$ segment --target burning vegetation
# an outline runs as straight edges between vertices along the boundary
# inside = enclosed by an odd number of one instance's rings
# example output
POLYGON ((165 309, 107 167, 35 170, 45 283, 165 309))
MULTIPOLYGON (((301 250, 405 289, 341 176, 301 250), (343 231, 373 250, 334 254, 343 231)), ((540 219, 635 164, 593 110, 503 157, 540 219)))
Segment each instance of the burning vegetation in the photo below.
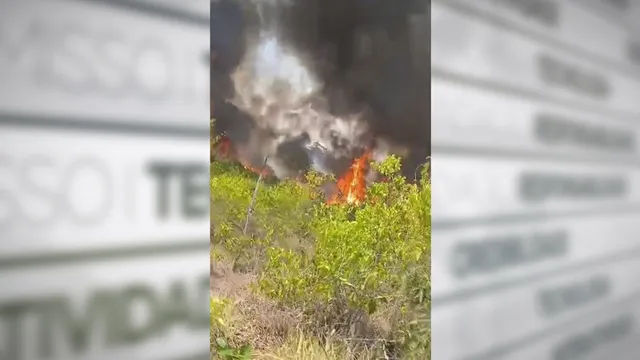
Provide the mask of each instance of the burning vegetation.
MULTIPOLYGON (((252 168, 241 169, 238 161, 222 161, 222 156, 212 163, 211 193, 212 197, 212 341, 214 358, 226 359, 221 353, 245 354, 248 358, 300 358, 338 360, 349 358, 367 360, 382 359, 429 359, 429 317, 430 188, 425 175, 419 184, 408 184, 398 174, 400 159, 392 156, 381 163, 370 163, 371 152, 366 152, 354 160, 346 172, 338 178, 336 192, 325 201, 318 201, 318 182, 308 177, 306 182, 292 179, 269 181, 261 185, 262 176, 254 176, 252 168), (376 170, 393 181, 378 183, 367 194, 367 173, 376 170)), ((224 140, 219 148, 225 149, 224 140)))
MULTIPOLYGON (((355 158, 346 171, 337 178, 335 191, 327 197, 327 204, 333 204, 346 203, 356 205, 362 204, 366 196, 367 180, 370 170, 369 162, 372 161, 373 152, 369 150, 364 152, 361 156, 355 158)), ((272 175, 267 167, 258 168, 248 164, 237 157, 233 150, 233 146, 230 139, 223 135, 218 140, 214 147, 215 160, 228 161, 236 161, 241 164, 244 168, 253 173, 267 177, 272 175)))
POLYGON ((214 145, 213 153, 216 160, 229 161, 236 161, 240 163, 244 168, 254 173, 258 174, 262 174, 264 176, 269 176, 270 172, 267 167, 259 168, 253 166, 248 162, 242 160, 234 149, 231 139, 226 136, 222 135, 214 145))
POLYGON ((338 178, 337 185, 337 192, 329 198, 328 203, 332 204, 345 202, 351 204, 359 205, 364 201, 365 197, 367 183, 366 178, 367 173, 372 154, 370 151, 366 151, 363 155, 355 159, 347 171, 343 175, 338 178))
POLYGON ((428 46, 415 46, 416 30, 427 26, 414 26, 421 15, 414 10, 421 7, 417 1, 305 0, 259 0, 246 2, 222 0, 212 5, 211 47, 213 52, 211 74, 212 117, 217 119, 217 134, 225 134, 248 168, 259 169, 263 158, 268 157, 267 167, 271 175, 278 178, 296 177, 302 171, 313 169, 343 179, 354 165, 357 156, 366 152, 370 160, 380 160, 389 154, 403 156, 403 174, 413 180, 416 168, 428 158, 430 147, 430 121, 429 117, 430 83, 428 63, 420 63, 415 59, 429 57, 417 50, 427 51, 428 46))

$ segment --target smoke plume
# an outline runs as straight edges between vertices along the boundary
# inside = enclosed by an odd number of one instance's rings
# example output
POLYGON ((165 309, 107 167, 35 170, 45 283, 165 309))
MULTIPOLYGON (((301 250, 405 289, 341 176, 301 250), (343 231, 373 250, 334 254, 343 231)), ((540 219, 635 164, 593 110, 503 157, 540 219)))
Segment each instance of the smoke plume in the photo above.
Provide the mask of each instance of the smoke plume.
POLYGON ((257 166, 268 154, 270 167, 278 177, 294 176, 298 171, 312 167, 323 172, 342 173, 352 160, 367 149, 373 149, 374 156, 382 157, 389 153, 401 154, 405 163, 405 173, 413 178, 416 167, 427 158, 430 148, 430 88, 427 25, 417 26, 413 21, 419 15, 426 19, 426 0, 411 1, 407 0, 221 0, 211 5, 211 45, 212 55, 211 88, 212 117, 216 119, 216 130, 229 138, 245 162, 257 166))

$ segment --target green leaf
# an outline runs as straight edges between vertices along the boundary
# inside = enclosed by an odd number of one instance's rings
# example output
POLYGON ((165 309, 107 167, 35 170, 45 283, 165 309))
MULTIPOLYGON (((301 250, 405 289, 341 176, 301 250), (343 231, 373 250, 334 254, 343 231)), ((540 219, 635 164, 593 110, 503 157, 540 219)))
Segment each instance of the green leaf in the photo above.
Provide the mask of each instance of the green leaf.
POLYGON ((231 357, 235 355, 235 353, 234 349, 228 348, 223 348, 225 349, 220 349, 217 351, 218 355, 222 356, 223 357, 231 357))
POLYGON ((228 344, 225 339, 221 338, 217 338, 216 341, 217 346, 221 348, 227 348, 228 346, 228 344))

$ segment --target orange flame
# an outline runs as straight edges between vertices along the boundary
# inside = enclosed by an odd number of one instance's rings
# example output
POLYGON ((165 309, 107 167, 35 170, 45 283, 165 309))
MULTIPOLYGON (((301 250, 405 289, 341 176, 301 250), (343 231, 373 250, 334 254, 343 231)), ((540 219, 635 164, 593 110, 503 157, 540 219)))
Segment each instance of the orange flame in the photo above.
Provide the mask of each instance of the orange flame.
POLYGON ((366 190, 366 173, 370 159, 372 154, 371 151, 366 151, 363 155, 355 159, 347 172, 339 178, 337 184, 338 192, 331 197, 327 202, 329 204, 345 203, 359 205, 364 201, 366 190))
POLYGON ((222 135, 219 140, 216 146, 217 153, 221 159, 232 161, 236 161, 240 163, 244 168, 254 173, 258 174, 262 174, 262 176, 266 176, 270 175, 269 170, 265 168, 262 171, 250 165, 245 161, 239 158, 237 153, 234 150, 233 145, 230 138, 226 136, 222 135))
POLYGON ((267 168, 261 170, 250 165, 242 161, 240 161, 240 162, 244 168, 256 174, 260 174, 263 176, 267 176, 271 174, 267 168))
POLYGON ((216 145, 217 154, 219 154, 221 158, 228 159, 231 155, 231 141, 228 137, 223 135, 224 136, 221 136, 217 144, 216 145))

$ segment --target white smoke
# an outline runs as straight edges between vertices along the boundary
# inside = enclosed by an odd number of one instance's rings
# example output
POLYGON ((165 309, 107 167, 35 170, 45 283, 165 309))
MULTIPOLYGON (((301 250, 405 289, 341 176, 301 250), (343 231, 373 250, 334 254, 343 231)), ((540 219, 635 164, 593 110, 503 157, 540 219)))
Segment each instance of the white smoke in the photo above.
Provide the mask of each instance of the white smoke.
MULTIPOLYGON (((363 114, 353 114, 343 117, 331 115, 327 99, 322 96, 323 85, 307 66, 311 61, 282 43, 277 31, 272 29, 267 30, 261 29, 255 40, 250 41, 243 60, 231 76, 235 89, 235 96, 231 101, 235 106, 251 115, 258 127, 276 136, 269 139, 264 139, 258 147, 263 156, 273 157, 277 146, 284 141, 307 134, 309 144, 318 144, 323 150, 321 155, 317 150, 308 153, 312 164, 319 171, 328 171, 324 163, 327 156, 340 157, 350 156, 354 151, 367 146, 366 141, 369 130, 366 122, 362 121, 363 114)), ((281 168, 287 164, 279 164, 275 158, 270 164, 274 167, 281 168)), ((259 150, 254 147, 251 151, 259 150)))

